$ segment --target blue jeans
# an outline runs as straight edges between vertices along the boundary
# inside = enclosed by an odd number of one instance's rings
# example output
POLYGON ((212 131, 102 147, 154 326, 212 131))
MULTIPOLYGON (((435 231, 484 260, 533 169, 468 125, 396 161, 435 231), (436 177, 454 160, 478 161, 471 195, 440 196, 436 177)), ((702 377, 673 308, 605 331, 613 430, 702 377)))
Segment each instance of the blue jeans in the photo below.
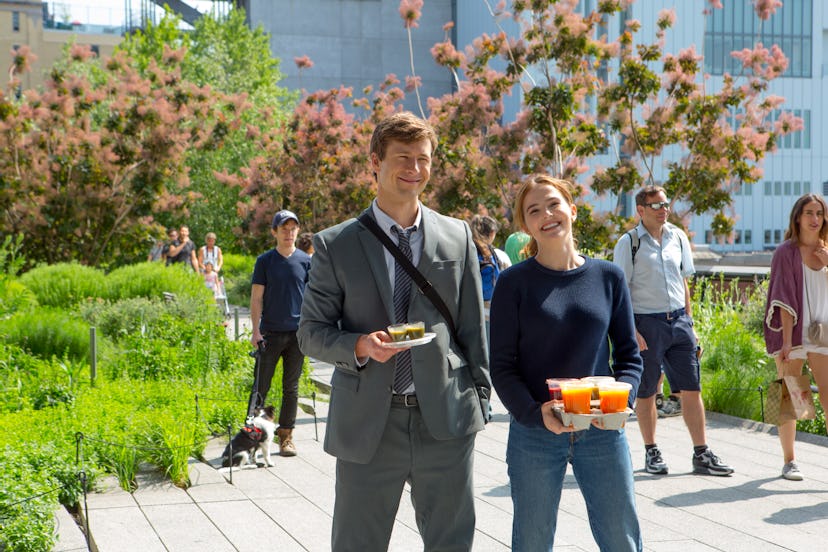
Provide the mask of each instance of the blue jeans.
POLYGON ((507 449, 507 459, 514 513, 513 522, 512 549, 516 552, 552 551, 556 527, 557 515, 567 464, 572 463, 574 474, 585 501, 591 529, 595 540, 602 552, 641 551, 643 547, 635 505, 632 462, 624 430, 601 430, 591 427, 587 430, 557 435, 544 428, 526 427, 512 419, 510 426, 507 449))

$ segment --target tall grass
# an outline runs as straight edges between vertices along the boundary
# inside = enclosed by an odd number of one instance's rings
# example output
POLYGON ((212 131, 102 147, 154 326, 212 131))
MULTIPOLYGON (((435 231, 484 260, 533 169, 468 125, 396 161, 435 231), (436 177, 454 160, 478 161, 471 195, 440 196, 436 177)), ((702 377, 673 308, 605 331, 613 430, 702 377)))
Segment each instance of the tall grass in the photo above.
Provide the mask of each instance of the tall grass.
POLYGON ((162 298, 165 292, 174 294, 178 298, 186 297, 197 298, 204 302, 213 302, 213 294, 206 288, 202 277, 181 265, 164 266, 164 263, 150 262, 124 266, 116 269, 106 276, 107 284, 106 293, 98 296, 113 301, 136 297, 155 298, 162 298))
POLYGON ((70 307, 88 298, 101 297, 107 293, 105 276, 102 271, 75 263, 61 263, 47 266, 40 266, 29 271, 20 276, 20 281, 23 285, 34 293, 39 304, 45 306, 65 308, 70 307))
POLYGON ((17 345, 33 354, 42 358, 49 358, 55 355, 77 361, 90 362, 90 333, 89 326, 79 318, 61 310, 39 309, 34 312, 18 312, 7 318, 0 320, 0 335, 8 343, 17 345))

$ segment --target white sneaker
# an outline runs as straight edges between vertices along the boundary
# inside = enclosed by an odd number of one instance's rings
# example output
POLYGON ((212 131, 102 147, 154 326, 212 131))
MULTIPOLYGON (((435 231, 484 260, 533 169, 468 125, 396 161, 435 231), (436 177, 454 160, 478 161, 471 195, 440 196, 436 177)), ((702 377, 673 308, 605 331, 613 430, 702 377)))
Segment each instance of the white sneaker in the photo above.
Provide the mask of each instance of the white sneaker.
POLYGON ((795 462, 792 461, 787 463, 783 466, 782 473, 782 478, 793 481, 800 481, 804 479, 803 475, 795 462))

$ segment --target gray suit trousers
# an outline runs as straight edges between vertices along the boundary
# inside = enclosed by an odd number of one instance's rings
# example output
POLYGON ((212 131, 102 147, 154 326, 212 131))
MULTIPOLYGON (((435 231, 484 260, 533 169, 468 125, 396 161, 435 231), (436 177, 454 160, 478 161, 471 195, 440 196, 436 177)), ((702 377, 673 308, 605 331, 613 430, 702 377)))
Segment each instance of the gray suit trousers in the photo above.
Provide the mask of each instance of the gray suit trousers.
POLYGON ((472 547, 475 523, 473 499, 472 468, 475 434, 448 440, 436 440, 429 434, 418 408, 391 407, 387 424, 375 456, 365 465, 337 459, 336 495, 331 549, 335 552, 370 552, 387 550, 405 482, 410 484, 417 525, 426 551, 469 551, 472 547))

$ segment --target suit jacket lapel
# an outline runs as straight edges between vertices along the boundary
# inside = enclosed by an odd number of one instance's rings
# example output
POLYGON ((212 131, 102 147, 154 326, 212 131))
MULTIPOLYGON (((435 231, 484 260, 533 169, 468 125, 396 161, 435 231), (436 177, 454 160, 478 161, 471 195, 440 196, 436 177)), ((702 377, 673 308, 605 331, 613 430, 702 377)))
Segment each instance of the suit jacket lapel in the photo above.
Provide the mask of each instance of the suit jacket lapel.
POLYGON ((423 275, 427 275, 430 269, 436 254, 437 245, 439 237, 432 211, 421 205, 422 211, 421 223, 423 235, 423 248, 417 268, 423 275))
MULTIPOLYGON (((389 320, 394 320, 394 315, 393 296, 387 267, 385 257, 385 249, 381 242, 374 236, 372 232, 360 223, 360 231, 358 236, 366 258, 367 264, 376 282, 379 294, 387 313, 389 320)), ((371 218, 375 218, 370 206, 366 211, 371 218)))

